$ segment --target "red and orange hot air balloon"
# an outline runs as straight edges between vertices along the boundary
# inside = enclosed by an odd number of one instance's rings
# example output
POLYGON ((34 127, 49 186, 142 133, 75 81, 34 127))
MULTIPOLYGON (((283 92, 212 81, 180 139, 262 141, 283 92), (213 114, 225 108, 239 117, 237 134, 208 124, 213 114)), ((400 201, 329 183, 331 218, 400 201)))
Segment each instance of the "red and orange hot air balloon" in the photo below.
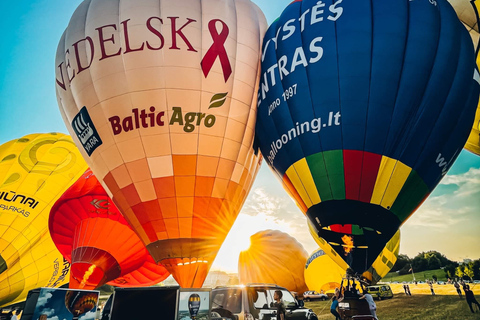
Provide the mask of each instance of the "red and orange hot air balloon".
POLYGON ((148 286, 163 281, 169 274, 164 267, 155 263, 143 244, 111 201, 105 191, 91 171, 87 170, 82 177, 63 194, 52 208, 49 221, 49 227, 52 238, 60 252, 72 263, 71 272, 70 288, 91 289, 96 288, 106 283, 118 286, 148 286))
POLYGON ((163 263, 182 287, 201 287, 219 249, 242 207, 258 170, 261 158, 253 149, 262 37, 266 29, 266 21, 260 9, 249 0, 128 0, 96 1, 84 0, 77 9, 59 43, 56 58, 56 90, 59 107, 67 127, 92 170, 105 187, 117 206, 144 243, 156 262, 163 263))

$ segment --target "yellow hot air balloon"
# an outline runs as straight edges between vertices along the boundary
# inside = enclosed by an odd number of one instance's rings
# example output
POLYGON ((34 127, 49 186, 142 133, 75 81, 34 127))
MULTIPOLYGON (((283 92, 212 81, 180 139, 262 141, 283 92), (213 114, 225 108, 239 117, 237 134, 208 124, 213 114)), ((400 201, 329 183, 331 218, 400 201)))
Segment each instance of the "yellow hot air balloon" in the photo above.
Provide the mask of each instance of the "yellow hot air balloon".
MULTIPOLYGON (((398 258, 400 246, 400 230, 397 230, 393 237, 389 240, 381 252, 370 266, 366 266, 366 270, 362 274, 363 278, 373 285, 382 279, 392 269, 398 258)), ((330 258, 343 270, 347 270, 349 266, 344 260, 330 244, 322 238, 318 236, 318 233, 312 223, 308 222, 309 231, 311 235, 323 251, 324 252, 330 252, 330 258)), ((337 245, 343 245, 342 243, 337 245)))
POLYGON ((127 0, 95 1, 85 0, 77 9, 59 43, 56 58, 56 90, 59 107, 67 127, 92 170, 156 261, 163 263, 182 287, 200 287, 219 249, 238 214, 256 175, 261 159, 252 149, 255 123, 261 41, 266 28, 266 21, 259 8, 249 0, 127 0))
POLYGON ((341 267, 325 253, 322 249, 318 249, 309 257, 305 266, 304 276, 305 278, 305 282, 309 290, 314 290, 318 292, 324 291, 324 293, 333 292, 335 288, 340 288, 342 279, 346 274, 346 269, 341 267))
MULTIPOLYGON (((478 23, 476 14, 471 2, 463 0, 449 0, 456 12, 459 18, 463 23, 469 31, 471 37, 474 44, 478 45, 480 36, 478 23)), ((475 119, 473 125, 472 130, 464 147, 467 150, 477 155, 480 155, 480 103, 475 114, 475 119)), ((480 0, 475 0, 474 4, 478 12, 480 9, 480 0)), ((480 60, 477 56, 477 66, 480 65, 480 60)))
POLYGON ((0 146, 0 307, 24 300, 29 290, 38 287, 58 287, 68 282, 70 265, 62 256, 55 246, 48 232, 48 219, 51 207, 67 188, 77 180, 88 167, 70 136, 58 133, 28 135, 19 139, 10 141, 0 146))
POLYGON ((249 283, 273 283, 300 294, 307 290, 304 278, 304 269, 308 254, 300 243, 296 239, 285 233, 277 230, 267 230, 256 233, 250 237, 250 248, 240 253, 238 270, 240 282, 244 284, 249 283))

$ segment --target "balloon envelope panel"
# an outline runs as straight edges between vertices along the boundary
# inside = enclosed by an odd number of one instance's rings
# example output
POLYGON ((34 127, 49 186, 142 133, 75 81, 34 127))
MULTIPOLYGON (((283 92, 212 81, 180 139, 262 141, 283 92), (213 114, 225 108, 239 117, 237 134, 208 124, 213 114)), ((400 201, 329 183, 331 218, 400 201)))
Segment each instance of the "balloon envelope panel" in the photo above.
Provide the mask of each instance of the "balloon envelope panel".
POLYGON ((324 293, 333 292, 335 288, 340 288, 341 282, 346 273, 346 270, 335 263, 322 249, 318 249, 309 257, 305 266, 304 277, 305 275, 305 282, 309 290, 313 290, 319 292, 323 291, 324 293))
POLYGON ((256 233, 250 237, 250 245, 249 249, 241 252, 239 258, 239 278, 241 283, 273 283, 300 294, 307 290, 304 278, 304 268, 308 255, 301 244, 294 238, 283 232, 276 230, 267 230, 256 233))
POLYGON ((25 299, 29 290, 39 287, 58 287, 68 282, 69 264, 56 248, 48 232, 48 217, 51 207, 67 188, 88 168, 79 151, 70 137, 60 133, 48 133, 46 134, 32 134, 0 145, 0 284, 0 306, 20 301, 25 299))
POLYGON ((163 281, 169 274, 164 267, 155 263, 143 244, 113 203, 105 191, 91 171, 87 170, 57 201, 51 211, 49 221, 50 233, 55 244, 62 254, 72 263, 70 288, 81 289, 94 289, 108 282, 113 285, 125 287, 140 286, 149 286, 163 281))
POLYGON ((267 162, 283 182, 284 187, 318 230, 320 236, 333 246, 339 256, 358 273, 366 271, 398 229, 427 197, 452 165, 468 137, 479 95, 478 73, 475 68, 474 50, 469 35, 446 0, 436 1, 327 1, 322 3, 306 0, 292 2, 268 29, 264 40, 256 135, 257 142, 267 162))
MULTIPOLYGON (((457 0, 449 0, 456 12, 459 18, 469 31, 471 37, 475 46, 478 46, 479 40, 479 33, 477 17, 473 8, 471 2, 467 1, 457 0)), ((477 106, 477 110, 475 116, 475 118, 472 129, 469 136, 464 148, 469 151, 477 155, 480 155, 480 106, 477 106)), ((473 2, 478 12, 480 8, 480 4, 478 1, 473 2)), ((479 64, 480 60, 477 56, 477 67, 479 64)))
POLYGON ((264 15, 250 0, 221 1, 203 0, 84 1, 75 12, 58 46, 56 61, 56 88, 59 105, 69 131, 75 134, 75 139, 92 170, 106 188, 113 200, 144 243, 156 261, 165 265, 182 287, 200 287, 225 237, 235 220, 252 184, 261 160, 252 148, 256 115, 255 103, 260 65, 261 43, 266 26, 264 15))

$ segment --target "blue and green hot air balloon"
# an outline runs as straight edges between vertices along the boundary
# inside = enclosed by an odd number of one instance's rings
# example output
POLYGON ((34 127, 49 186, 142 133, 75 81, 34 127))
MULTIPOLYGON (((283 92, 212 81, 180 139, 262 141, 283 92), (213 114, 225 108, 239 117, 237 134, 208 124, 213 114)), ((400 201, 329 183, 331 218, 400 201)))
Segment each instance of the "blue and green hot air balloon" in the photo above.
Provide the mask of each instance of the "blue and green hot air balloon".
POLYGON ((292 2, 269 28, 264 39, 256 132, 256 142, 267 162, 282 181, 284 186, 324 240, 334 249, 328 255, 340 255, 355 272, 366 271, 398 229, 429 195, 451 166, 464 145, 473 122, 480 89, 473 44, 468 33, 446 0, 335 0, 321 1, 306 0, 292 2))

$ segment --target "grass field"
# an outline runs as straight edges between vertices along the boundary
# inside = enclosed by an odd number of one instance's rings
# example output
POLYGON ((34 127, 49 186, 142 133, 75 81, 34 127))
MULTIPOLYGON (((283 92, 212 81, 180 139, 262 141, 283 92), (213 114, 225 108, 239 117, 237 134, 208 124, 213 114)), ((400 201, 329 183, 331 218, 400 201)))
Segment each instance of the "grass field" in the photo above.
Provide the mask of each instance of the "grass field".
MULTIPOLYGON (((437 270, 432 270, 415 273, 415 279, 418 281, 425 281, 425 279, 429 279, 431 280, 433 275, 437 276, 438 281, 447 281, 447 278, 444 270, 440 269, 435 269, 437 270)), ((391 282, 396 281, 400 282, 407 281, 413 281, 413 277, 411 273, 404 275, 399 275, 395 272, 391 272, 386 275, 382 280, 384 282, 391 282)))
MULTIPOLYGON (((480 319, 480 312, 472 314, 465 300, 459 298, 453 285, 433 285, 436 295, 432 296, 429 288, 427 284, 410 285, 412 296, 405 295, 401 284, 392 284, 391 286, 394 293, 394 298, 380 301, 376 301, 377 307, 377 315, 379 320, 406 320, 410 319, 419 320, 459 320, 480 319)), ((330 301, 317 301, 313 302, 306 302, 305 306, 314 310, 317 314, 319 319, 334 319, 329 310, 330 306, 330 301)), ((472 286, 477 300, 480 300, 480 286, 472 286)))

